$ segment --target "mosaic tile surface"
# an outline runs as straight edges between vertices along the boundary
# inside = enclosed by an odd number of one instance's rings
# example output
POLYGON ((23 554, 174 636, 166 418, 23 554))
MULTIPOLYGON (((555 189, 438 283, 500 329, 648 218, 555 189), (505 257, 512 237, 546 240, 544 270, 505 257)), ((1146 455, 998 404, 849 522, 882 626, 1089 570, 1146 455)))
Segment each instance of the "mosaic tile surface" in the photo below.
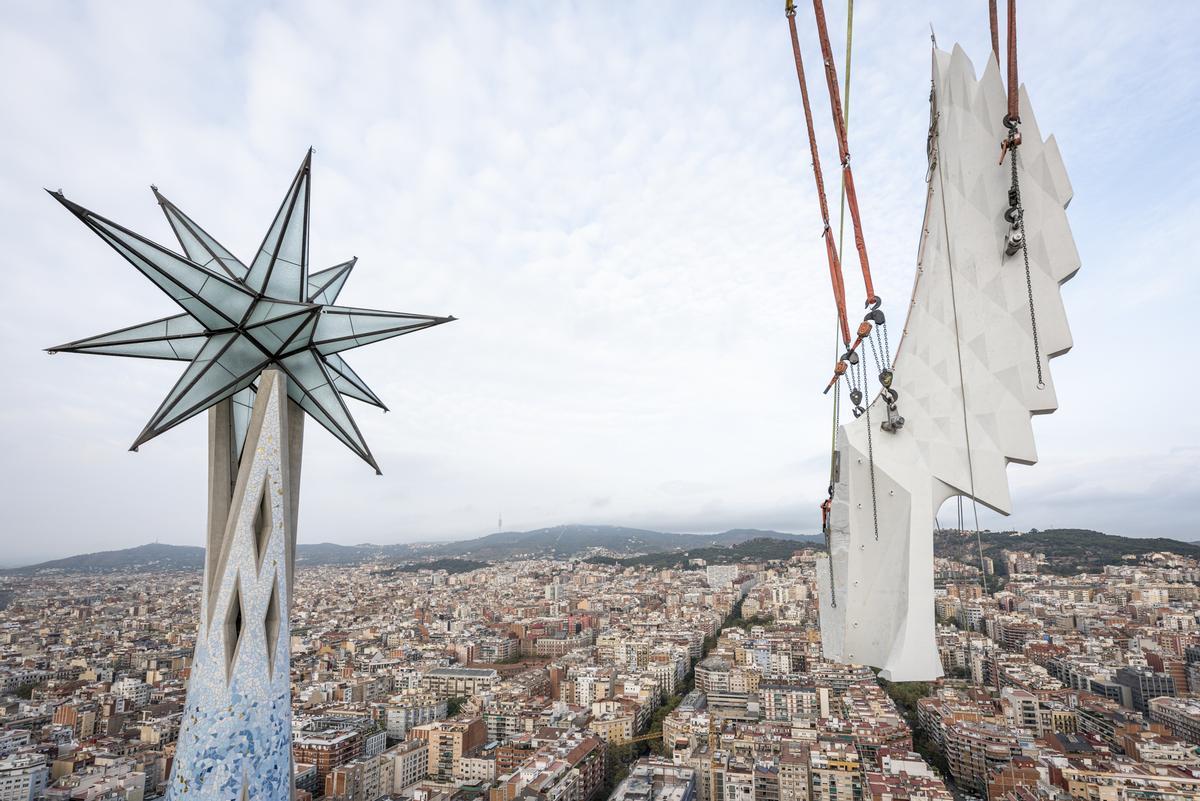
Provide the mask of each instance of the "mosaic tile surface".
MULTIPOLYGON (((167 799, 222 801, 291 799, 292 793, 287 560, 293 558, 288 546, 285 484, 282 467, 283 450, 280 381, 275 380, 267 392, 259 391, 257 403, 266 405, 263 424, 243 452, 238 485, 245 490, 236 493, 229 513, 235 530, 223 545, 224 561, 219 579, 212 584, 213 604, 206 587, 185 712, 167 799)), ((207 559, 221 559, 221 554, 208 553, 207 559)))

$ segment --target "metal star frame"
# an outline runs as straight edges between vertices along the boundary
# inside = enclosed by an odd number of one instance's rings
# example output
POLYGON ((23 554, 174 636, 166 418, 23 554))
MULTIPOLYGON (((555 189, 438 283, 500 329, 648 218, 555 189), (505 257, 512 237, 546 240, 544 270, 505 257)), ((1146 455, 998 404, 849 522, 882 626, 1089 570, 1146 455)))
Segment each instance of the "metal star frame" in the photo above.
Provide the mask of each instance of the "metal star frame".
POLYGON ((262 370, 275 365, 287 375, 288 397, 373 468, 380 470, 345 403, 344 395, 387 410, 383 403, 340 355, 343 351, 439 325, 456 319, 333 305, 356 263, 356 258, 310 274, 308 260, 311 148, 303 161, 261 245, 248 267, 152 187, 155 195, 184 252, 181 256, 65 198, 60 190, 50 194, 184 309, 184 313, 50 348, 49 353, 73 352, 187 361, 191 363, 134 442, 131 450, 227 398, 232 400, 236 451, 240 453, 254 400, 255 383, 262 370))

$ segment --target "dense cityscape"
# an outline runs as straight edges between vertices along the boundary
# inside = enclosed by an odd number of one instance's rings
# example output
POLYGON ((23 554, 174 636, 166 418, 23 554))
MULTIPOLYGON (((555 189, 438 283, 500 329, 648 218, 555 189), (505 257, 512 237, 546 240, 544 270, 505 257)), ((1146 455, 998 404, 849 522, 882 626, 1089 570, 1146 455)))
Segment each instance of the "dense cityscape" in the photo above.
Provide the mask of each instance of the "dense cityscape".
POLYGON ((15 384, 3 406, 4 547, 0 549, 0 801, 1200 801, 1200 545, 1194 416, 1141 413, 1146 353, 1169 365, 1190 339, 1190 316, 1171 313, 1199 294, 1188 261, 1198 210, 1190 136, 1200 104, 1200 4, 1024 3, 896 3, 852 0, 757 3, 83 3, 8 3, 0 30, 6 159, 0 171, 10 268, 0 356, 15 384), (1009 467, 1043 461, 1033 477, 1010 480, 1009 467))
MULTIPOLYGON (((795 545, 789 558, 716 564, 695 558, 680 568, 630 564, 597 550, 578 558, 525 559, 414 570, 383 562, 298 568, 291 634, 292 752, 297 799, 438 801, 886 801, 1200 798, 1200 666, 1200 561, 1173 553, 1149 552, 1073 576, 1048 571, 1044 553, 1004 549, 981 568, 943 557, 936 560, 938 651, 946 677, 934 683, 889 684, 868 667, 824 662, 816 614, 815 549, 795 545)), ((52 570, 0 578, 0 745, 0 800, 149 800, 165 793, 182 722, 202 576, 198 571, 73 573, 52 570)))

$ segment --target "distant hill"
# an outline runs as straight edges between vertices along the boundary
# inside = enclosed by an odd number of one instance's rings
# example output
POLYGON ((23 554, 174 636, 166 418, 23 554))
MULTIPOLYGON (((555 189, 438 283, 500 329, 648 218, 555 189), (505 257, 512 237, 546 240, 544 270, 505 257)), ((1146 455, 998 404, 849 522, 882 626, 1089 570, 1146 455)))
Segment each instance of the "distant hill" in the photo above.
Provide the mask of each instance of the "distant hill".
POLYGON ((584 561, 602 564, 617 564, 627 566, 648 566, 663 569, 686 567, 692 560, 702 559, 707 564, 725 565, 746 562, 781 560, 788 559, 798 551, 811 548, 823 548, 823 540, 812 542, 798 538, 784 540, 763 537, 743 541, 729 546, 709 546, 680 551, 647 554, 622 558, 601 556, 589 557, 584 561))
POLYGON ((297 564, 308 566, 348 564, 358 564, 366 561, 385 560, 391 557, 397 546, 379 546, 371 544, 345 545, 327 543, 299 543, 297 547, 297 564))
MULTIPOLYGON (((1106 565, 1121 563, 1126 556, 1138 556, 1149 553, 1164 552, 1200 559, 1200 545, 1167 538, 1132 538, 1083 529, 1035 529, 1028 532, 981 532, 980 538, 985 555, 994 558, 998 572, 1003 570, 1001 550, 1015 550, 1045 553, 1047 561, 1047 572, 1068 575, 1086 571, 1098 571, 1106 565)), ((974 565, 978 564, 978 551, 974 532, 959 532, 955 530, 942 530, 935 533, 935 554, 974 565)))
POLYGON ((483 568, 488 567, 490 563, 447 557, 426 562, 406 563, 393 569, 399 572, 417 572, 421 570, 439 571, 443 570, 451 574, 469 572, 483 568))
POLYGON ((157 570, 161 571, 190 570, 202 571, 204 563, 204 549, 196 546, 185 546, 155 543, 125 549, 96 552, 68 557, 19 568, 0 571, 6 574, 29 574, 37 572, 109 572, 117 570, 157 570))
POLYGON ((596 548, 629 555, 681 550, 717 545, 735 545, 756 539, 790 540, 804 543, 823 542, 822 537, 749 529, 737 529, 711 535, 673 533, 625 527, 596 525, 564 525, 522 532, 501 532, 470 540, 441 543, 426 550, 430 554, 468 556, 479 559, 501 559, 521 556, 572 557, 596 548))
MULTIPOLYGON (((203 547, 153 543, 124 549, 82 554, 22 567, 0 570, 0 574, 21 575, 50 572, 100 573, 118 571, 151 571, 202 570, 205 556, 203 547)), ((303 565, 356 564, 378 556, 384 550, 376 546, 346 546, 329 543, 299 544, 297 550, 297 563, 303 565)))
MULTIPOLYGON (((367 562, 389 562, 408 570, 439 565, 468 570, 470 565, 527 557, 562 558, 597 556, 597 549, 606 553, 594 561, 668 567, 699 558, 718 565, 745 560, 785 558, 800 547, 823 547, 823 537, 739 528, 712 535, 684 534, 615 526, 565 525, 528 531, 500 532, 469 540, 385 545, 365 544, 299 543, 296 562, 301 566, 352 565, 367 562)), ((1162 538, 1148 539, 1126 537, 1079 529, 1049 529, 1024 533, 984 532, 981 536, 985 554, 994 558, 1000 570, 1002 549, 1045 552, 1048 572, 1070 574, 1121 562, 1123 557, 1162 551, 1200 559, 1200 544, 1162 538)), ((18 568, 0 570, 0 574, 23 575, 49 571, 82 572, 202 570, 205 551, 200 547, 154 543, 131 548, 84 554, 18 568)), ((974 533, 943 530, 935 533, 935 554, 975 565, 978 561, 974 533)))
MULTIPOLYGON (((803 545, 823 542, 820 537, 750 529, 736 529, 712 535, 682 534, 612 526, 565 525, 524 532, 501 532, 474 539, 445 542, 383 545, 368 544, 300 543, 297 549, 297 563, 302 566, 349 565, 371 562, 395 562, 419 568, 431 561, 457 559, 480 563, 525 557, 569 558, 602 549, 616 555, 627 556, 693 550, 698 548, 734 546, 754 540, 786 541, 803 545)), ((89 553, 17 568, 0 570, 0 574, 25 575, 42 572, 100 572, 150 570, 202 570, 204 562, 204 548, 153 543, 126 549, 89 553)))

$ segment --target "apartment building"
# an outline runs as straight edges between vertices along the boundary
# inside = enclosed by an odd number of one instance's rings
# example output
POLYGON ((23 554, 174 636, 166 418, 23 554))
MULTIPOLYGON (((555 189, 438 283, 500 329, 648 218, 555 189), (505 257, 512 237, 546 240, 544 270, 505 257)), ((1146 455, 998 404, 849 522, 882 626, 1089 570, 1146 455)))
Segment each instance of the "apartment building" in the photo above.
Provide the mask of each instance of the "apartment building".
POLYGON ((314 765, 317 776, 316 784, 319 789, 325 786, 326 778, 334 769, 363 755, 364 739, 361 732, 353 730, 337 730, 305 731, 294 732, 293 743, 293 762, 314 765))
POLYGON ((644 757, 632 766, 627 777, 616 787, 608 801, 696 801, 696 779, 694 770, 684 766, 678 766, 667 760, 655 757, 644 757))
POLYGON ((486 743, 487 729, 481 717, 440 721, 415 727, 412 732, 413 736, 427 742, 429 747, 428 766, 429 776, 439 781, 451 781, 454 777, 456 762, 463 756, 474 752, 486 743))
POLYGON ((49 771, 46 756, 36 753, 12 754, 0 760, 0 801, 34 801, 42 798, 49 779, 49 771))
POLYGON ((987 777, 993 768, 1008 764, 1013 758, 1022 754, 1023 743, 1018 730, 1008 726, 985 722, 957 721, 945 728, 945 755, 955 782, 961 787, 973 790, 980 794, 986 793, 987 777))
POLYGON ((1194 700, 1165 697, 1151 699, 1148 706, 1150 720, 1166 726, 1174 736, 1193 744, 1200 744, 1200 703, 1194 700))
POLYGON ((810 784, 809 795, 810 801, 843 801, 863 798, 864 784, 863 764, 857 751, 852 742, 826 740, 822 738, 809 752, 809 776, 810 784))
POLYGON ((420 682, 421 688, 441 698, 470 697, 489 690, 499 682, 499 674, 495 669, 485 668, 442 667, 432 669, 422 675, 420 682))

